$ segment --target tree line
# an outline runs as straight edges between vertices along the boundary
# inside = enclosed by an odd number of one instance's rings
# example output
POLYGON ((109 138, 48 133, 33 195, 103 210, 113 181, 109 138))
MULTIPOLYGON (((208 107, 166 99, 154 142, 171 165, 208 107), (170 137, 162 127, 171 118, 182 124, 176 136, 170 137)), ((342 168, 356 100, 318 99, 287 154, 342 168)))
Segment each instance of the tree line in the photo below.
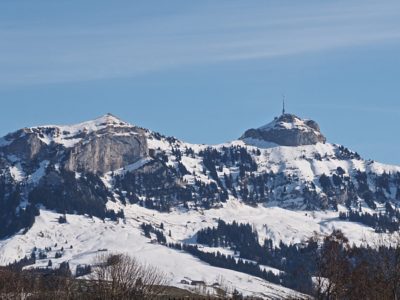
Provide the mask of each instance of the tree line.
POLYGON ((174 244, 169 246, 188 252, 213 265, 247 273, 264 279, 313 296, 317 299, 398 299, 400 291, 400 236, 397 232, 390 236, 390 240, 381 240, 370 246, 362 246, 351 245, 343 233, 339 230, 335 230, 329 235, 323 238, 315 236, 300 244, 286 244, 282 242, 275 246, 272 241, 267 238, 261 246, 258 240, 257 232, 248 224, 240 224, 236 223, 228 224, 221 220, 216 227, 201 230, 197 236, 198 243, 214 247, 223 247, 234 250, 236 257, 219 253, 205 253, 196 245, 186 245, 174 244), (264 270, 263 265, 271 266, 282 271, 279 275, 264 270))
POLYGON ((122 300, 161 299, 163 295, 168 294, 167 290, 170 281, 167 276, 156 268, 152 266, 141 263, 134 258, 124 254, 103 254, 97 256, 90 267, 90 273, 86 273, 86 279, 77 279, 72 276, 68 263, 62 263, 58 268, 22 269, 21 264, 15 264, 4 267, 0 267, 0 299, 7 299, 12 300, 27 299, 32 300, 73 299, 122 300))

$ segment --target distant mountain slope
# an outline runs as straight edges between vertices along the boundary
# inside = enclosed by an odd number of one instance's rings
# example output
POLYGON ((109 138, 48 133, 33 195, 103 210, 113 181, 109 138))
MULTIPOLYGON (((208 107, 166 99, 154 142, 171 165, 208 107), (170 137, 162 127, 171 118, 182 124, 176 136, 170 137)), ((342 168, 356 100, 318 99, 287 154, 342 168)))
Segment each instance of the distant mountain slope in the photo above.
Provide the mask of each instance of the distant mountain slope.
POLYGON ((283 115, 260 129, 246 131, 240 140, 213 146, 190 144, 129 124, 109 114, 94 120, 71 126, 44 126, 21 129, 2 138, 0 145, 0 193, 1 223, 0 236, 10 235, 31 224, 39 204, 62 213, 69 212, 85 213, 104 218, 115 213, 106 209, 106 201, 120 201, 124 203, 137 203, 148 208, 167 211, 174 207, 194 208, 199 207, 205 208, 218 207, 230 197, 236 198, 250 205, 265 203, 296 209, 335 209, 339 203, 350 208, 366 204, 373 209, 387 205, 395 206, 400 198, 400 167, 385 165, 371 161, 365 161, 356 153, 342 146, 326 143, 317 123, 310 120, 303 120, 293 115, 283 115), (279 145, 292 143, 293 147, 279 145))
MULTIPOLYGON (((339 227, 357 244, 376 237, 376 232, 395 231, 399 224, 400 168, 362 159, 359 155, 343 146, 328 143, 316 122, 288 114, 280 116, 267 125, 246 131, 240 139, 220 145, 201 145, 187 143, 125 122, 110 114, 97 119, 72 126, 43 126, 21 129, 0 139, 0 240, 0 252, 6 262, 29 256, 34 247, 42 249, 50 247, 54 240, 64 239, 75 249, 56 261, 67 259, 74 265, 82 262, 89 263, 99 248, 109 248, 113 251, 126 251, 139 256, 139 250, 154 251, 166 257, 180 257, 175 251, 158 245, 148 246, 140 227, 143 222, 156 226, 165 225, 163 231, 171 243, 195 243, 198 230, 215 225, 218 219, 252 224, 258 235, 261 246, 266 238, 276 243, 300 243, 315 233, 323 234, 339 227), (57 223, 57 217, 65 214, 68 222, 57 223), (124 247, 117 241, 131 239, 124 247)), ((243 274, 230 282, 246 291, 243 274)), ((202 277, 207 268, 198 266, 199 270, 189 274, 194 278, 202 277)), ((201 248, 205 251, 230 251, 229 247, 214 249, 201 248)), ((176 275, 171 269, 174 279, 184 277, 186 271, 176 275)), ((167 270, 173 267, 154 260, 167 270)), ((47 262, 47 258, 42 258, 36 265, 47 262)), ((233 271, 229 271, 227 277, 234 278, 233 271)))

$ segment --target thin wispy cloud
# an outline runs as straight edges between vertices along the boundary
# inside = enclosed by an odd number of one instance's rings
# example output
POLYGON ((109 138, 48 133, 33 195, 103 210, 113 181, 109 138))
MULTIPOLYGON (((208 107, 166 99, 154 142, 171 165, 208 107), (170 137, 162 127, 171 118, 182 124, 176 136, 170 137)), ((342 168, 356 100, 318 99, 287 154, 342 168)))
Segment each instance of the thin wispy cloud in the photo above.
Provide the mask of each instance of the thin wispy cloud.
MULTIPOLYGON (((0 86, 78 81, 123 77, 176 68, 223 62, 273 58, 283 56, 387 42, 400 41, 400 3, 389 1, 385 6, 367 1, 343 1, 341 5, 333 6, 329 3, 320 1, 302 1, 298 3, 276 1, 251 3, 247 1, 208 3, 201 5, 197 5, 195 9, 188 7, 163 14, 119 19, 118 14, 104 20, 87 12, 88 21, 80 17, 76 22, 68 21, 30 22, 29 16, 20 22, 2 21, 0 27, 0 86)), ((46 0, 37 5, 46 5, 46 0)), ((76 1, 77 8, 80 2, 76 1)))
POLYGON ((400 115, 400 106, 398 105, 391 106, 373 105, 370 104, 366 105, 357 105, 346 103, 348 104, 340 103, 311 103, 313 104, 302 103, 301 106, 311 108, 318 109, 318 108, 337 112, 337 113, 345 111, 349 111, 353 113, 361 113, 378 114, 388 116, 396 116, 400 115))

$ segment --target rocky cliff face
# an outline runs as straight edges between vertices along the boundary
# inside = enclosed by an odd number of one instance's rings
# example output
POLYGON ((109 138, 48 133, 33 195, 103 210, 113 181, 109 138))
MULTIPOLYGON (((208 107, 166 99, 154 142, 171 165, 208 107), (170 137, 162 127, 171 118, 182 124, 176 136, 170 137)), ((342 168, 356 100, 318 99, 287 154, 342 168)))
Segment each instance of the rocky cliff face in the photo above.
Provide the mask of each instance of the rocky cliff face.
POLYGON ((241 139, 246 141, 250 144, 256 140, 269 142, 284 146, 291 146, 314 145, 318 143, 325 143, 326 139, 320 131, 319 125, 314 120, 304 120, 292 114, 284 114, 277 118, 272 122, 260 128, 247 130, 241 138, 241 139))
POLYGON ((17 132, 8 135, 2 140, 4 140, 2 149, 2 153, 11 156, 17 156, 25 160, 34 160, 41 156, 46 156, 46 144, 41 140, 39 135, 34 130, 29 128, 25 128, 17 131, 17 132))
POLYGON ((134 163, 148 154, 147 141, 142 130, 134 128, 119 128, 108 127, 91 134, 71 148, 68 152, 68 157, 65 163, 65 168, 70 171, 98 173, 103 174, 110 171, 113 171, 134 163))
POLYGON ((110 114, 108 114, 95 120, 71 126, 43 126, 23 129, 8 135, 3 140, 0 149, 5 156, 10 158, 15 157, 21 160, 27 166, 35 167, 40 161, 45 160, 59 164, 69 171, 96 173, 104 174, 104 173, 118 169, 133 163, 148 155, 147 141, 145 135, 145 130, 131 125, 120 120, 110 114))

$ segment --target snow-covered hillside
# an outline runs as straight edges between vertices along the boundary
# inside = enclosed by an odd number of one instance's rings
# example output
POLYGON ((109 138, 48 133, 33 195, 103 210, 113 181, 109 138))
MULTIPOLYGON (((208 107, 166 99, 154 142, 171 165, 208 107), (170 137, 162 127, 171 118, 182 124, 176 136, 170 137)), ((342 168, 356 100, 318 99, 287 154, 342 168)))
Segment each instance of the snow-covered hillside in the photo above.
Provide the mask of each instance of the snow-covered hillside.
MULTIPOLYGON (((172 241, 183 240, 190 237, 197 228, 214 223, 212 215, 207 216, 196 213, 190 215, 175 212, 170 215, 154 212, 132 204, 125 208, 126 219, 115 222, 75 215, 67 215, 68 224, 59 224, 57 220, 59 214, 45 210, 41 212, 32 228, 24 235, 18 234, 12 238, 0 242, 0 256, 3 264, 17 260, 30 255, 35 246, 40 251, 50 246, 51 251, 47 252, 47 258, 40 260, 33 267, 46 267, 50 259, 55 267, 63 261, 69 261, 72 271, 79 264, 91 264, 97 255, 106 251, 110 253, 126 253, 133 256, 146 263, 156 266, 162 271, 166 273, 172 285, 186 289, 195 289, 190 284, 181 284, 181 280, 193 281, 203 281, 209 286, 208 291, 213 292, 211 286, 215 283, 221 284, 231 292, 236 288, 243 294, 278 299, 302 295, 280 286, 269 283, 259 278, 234 271, 213 267, 188 254, 159 245, 144 237, 140 229, 141 222, 151 222, 156 225, 164 223, 167 231, 171 230, 172 241), (63 247, 63 256, 57 259, 53 256, 63 247), (188 224, 191 228, 187 229, 188 224)), ((214 211, 215 215, 225 212, 214 211)))
MULTIPOLYGON (((182 280, 200 280, 211 286, 223 277, 224 285, 231 289, 236 288, 246 294, 274 298, 287 297, 295 292, 243 273, 211 266, 184 252, 159 244, 143 235, 142 224, 150 224, 164 233, 168 243, 197 244, 196 234, 202 229, 216 226, 219 220, 248 224, 256 231, 261 246, 268 239, 275 244, 301 244, 314 235, 330 234, 333 229, 341 229, 351 242, 358 245, 373 242, 378 239, 378 234, 398 227, 398 207, 400 199, 400 167, 364 160, 356 153, 343 146, 327 143, 316 122, 299 118, 293 115, 283 115, 268 125, 247 131, 240 139, 219 145, 191 144, 127 123, 109 114, 94 120, 71 126, 42 126, 22 129, 0 139, 0 263, 5 264, 44 250, 47 258, 37 260, 35 266, 45 266, 50 258, 55 265, 67 260, 73 268, 79 264, 89 264, 100 250, 111 252, 125 252, 157 266, 171 276, 171 284, 189 289, 190 285, 181 284, 182 280), (57 221, 65 213, 67 224, 57 221), (54 258, 60 250, 63 256, 54 258)), ((231 248, 197 246, 204 252, 218 252, 240 258, 231 248)), ((272 266, 260 265, 260 269, 282 272, 272 266)))
MULTIPOLYGON (((78 264, 91 264, 97 255, 105 251, 109 253, 127 253, 145 262, 156 266, 168 275, 172 285, 191 290, 191 285, 181 283, 182 280, 200 280, 211 286, 215 283, 221 283, 232 292, 234 287, 244 294, 277 299, 292 296, 299 297, 301 294, 243 273, 213 267, 188 254, 160 245, 145 237, 140 228, 141 224, 148 223, 158 227, 162 223, 168 242, 179 242, 196 243, 195 235, 200 229, 215 226, 219 218, 228 222, 251 223, 259 233, 260 241, 271 237, 277 244, 282 241, 288 244, 304 242, 308 238, 316 234, 322 235, 331 233, 333 229, 341 229, 352 243, 359 245, 378 241, 381 237, 371 228, 360 224, 339 220, 337 212, 309 211, 294 211, 272 206, 251 207, 231 198, 222 208, 216 209, 193 211, 174 210, 169 213, 162 213, 144 208, 136 204, 124 206, 116 203, 109 203, 115 209, 123 208, 125 212, 125 219, 118 219, 117 221, 105 220, 78 215, 66 215, 67 223, 59 224, 57 220, 61 214, 42 209, 32 228, 25 234, 19 233, 10 238, 0 241, 0 256, 4 265, 31 255, 33 250, 40 251, 50 248, 45 259, 38 259, 33 267, 46 267, 50 259, 55 267, 62 262, 69 261, 73 272, 78 264), (62 251, 61 258, 55 258, 56 252, 62 251)), ((218 247, 214 248, 199 246, 206 252, 228 251, 218 247)))

